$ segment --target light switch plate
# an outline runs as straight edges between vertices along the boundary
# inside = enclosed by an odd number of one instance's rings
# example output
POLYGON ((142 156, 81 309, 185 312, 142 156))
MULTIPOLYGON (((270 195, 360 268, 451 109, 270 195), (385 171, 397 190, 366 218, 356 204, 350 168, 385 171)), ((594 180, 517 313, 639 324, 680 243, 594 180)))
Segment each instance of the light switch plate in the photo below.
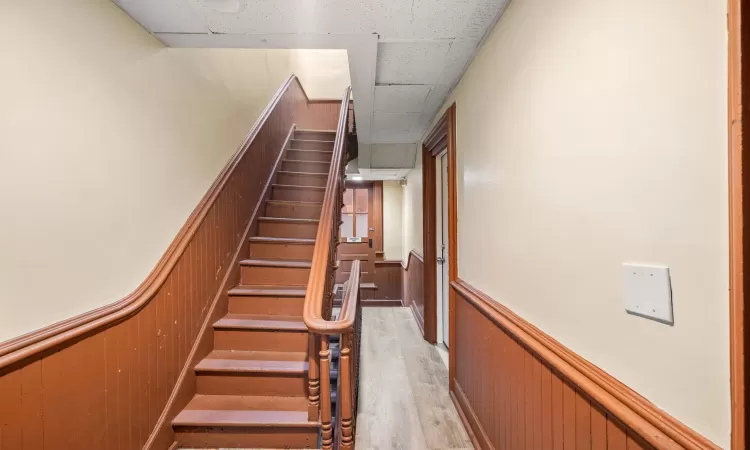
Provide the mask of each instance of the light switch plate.
POLYGON ((624 287, 624 301, 626 311, 644 317, 653 319, 660 322, 672 325, 674 321, 669 268, 665 266, 623 263, 624 287))

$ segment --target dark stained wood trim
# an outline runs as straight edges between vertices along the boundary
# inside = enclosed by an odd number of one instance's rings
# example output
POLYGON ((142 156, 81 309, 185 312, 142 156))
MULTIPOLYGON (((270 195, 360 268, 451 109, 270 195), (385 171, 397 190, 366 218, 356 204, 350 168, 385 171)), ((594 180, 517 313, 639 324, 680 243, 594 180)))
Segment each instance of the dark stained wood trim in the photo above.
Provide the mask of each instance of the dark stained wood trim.
MULTIPOLYGON (((162 450, 167 442, 174 441, 174 432, 171 423, 175 416, 185 407, 196 391, 196 377, 194 369, 197 363, 206 357, 213 347, 214 338, 213 331, 213 325, 228 312, 228 291, 239 278, 240 263, 246 256, 247 243, 253 231, 257 229, 259 214, 262 207, 271 196, 271 186, 285 152, 281 151, 278 156, 255 206, 250 220, 242 235, 242 237, 229 265, 232 269, 227 271, 212 302, 208 313, 201 326, 199 334, 181 371, 175 386, 143 450, 162 450)), ((282 148, 288 148, 288 144, 294 134, 295 127, 291 128, 282 148)))
POLYGON ((746 54, 742 49, 750 40, 750 32, 743 22, 750 10, 741 0, 728 0, 728 67, 729 163, 729 198, 730 304, 730 356, 732 429, 731 434, 731 448, 735 450, 745 449, 748 429, 748 418, 745 410, 748 394, 745 387, 745 383, 748 361, 745 354, 750 336, 750 332, 745 324, 748 311, 745 304, 744 289, 745 272, 744 257, 747 251, 744 242, 744 216, 750 196, 746 192, 743 174, 750 169, 744 158, 745 138, 743 119, 750 105, 745 86, 749 83, 750 71, 746 69, 746 54))
POLYGON ((424 298, 423 293, 424 261, 422 256, 416 250, 412 249, 409 254, 404 265, 402 280, 403 286, 402 290, 403 296, 403 305, 409 307, 413 314, 422 335, 424 335, 424 319, 420 310, 423 306, 424 298))
POLYGON ((77 338, 107 327, 134 315, 148 304, 167 279, 190 242, 197 232, 234 171, 291 85, 296 85, 304 92, 296 76, 291 75, 275 94, 271 101, 264 110, 243 142, 206 193, 148 277, 131 293, 119 301, 4 342, 0 344, 0 369, 33 356, 71 343, 77 338))
POLYGON ((378 266, 401 266, 403 261, 399 260, 377 260, 379 261, 375 261, 375 265, 378 266))
POLYGON ((409 254, 407 258, 405 263, 401 263, 403 264, 405 270, 409 270, 411 264, 412 258, 414 258, 423 263, 424 262, 424 258, 422 254, 420 254, 417 250, 413 249, 412 249, 409 254))
MULTIPOLYGON (((423 247, 426 264, 424 270, 424 339, 433 344, 437 342, 437 266, 435 262, 437 258, 436 237, 437 230, 436 217, 437 204, 435 163, 437 155, 447 148, 448 157, 449 199, 449 257, 449 281, 454 280, 457 274, 456 251, 456 231, 457 227, 455 183, 456 162, 455 121, 455 102, 444 113, 425 139, 422 146, 423 196, 423 247)), ((451 334, 451 302, 449 293, 449 337, 451 334)), ((451 365, 449 362, 449 371, 452 375, 451 365)), ((451 352, 449 347, 449 361, 451 352)), ((448 380, 452 380, 451 374, 448 380)))
MULTIPOLYGON (((488 296, 459 278, 451 284, 453 290, 491 322, 528 349, 525 353, 536 357, 574 384, 573 388, 599 404, 626 426, 656 449, 706 449, 719 450, 718 446, 658 408, 640 395, 540 330, 488 296)), ((458 384, 454 384, 453 392, 457 391, 458 384)), ((528 378, 520 381, 530 383, 528 378)), ((465 414, 470 417, 469 413, 464 409, 465 414)), ((527 374, 531 374, 527 365, 527 374)), ((522 401, 530 400, 522 397, 522 401)))
MULTIPOLYGON (((449 249, 449 283, 455 282, 458 278, 458 239, 457 194, 456 175, 457 171, 456 152, 456 105, 454 102, 446 112, 447 129, 448 185, 448 227, 449 249)), ((449 289, 449 388, 455 384, 456 364, 456 358, 455 351, 451 350, 456 348, 455 341, 455 294, 453 289, 449 289)))
POLYGON ((383 204, 383 181, 374 181, 372 184, 372 195, 371 210, 373 225, 374 230, 375 228, 374 239, 374 246, 376 257, 379 252, 384 255, 383 204))
POLYGON ((449 392, 451 399, 456 407, 460 418, 475 449, 491 449, 492 445, 483 428, 476 414, 470 405, 466 395, 460 385, 456 384, 453 389, 449 392))

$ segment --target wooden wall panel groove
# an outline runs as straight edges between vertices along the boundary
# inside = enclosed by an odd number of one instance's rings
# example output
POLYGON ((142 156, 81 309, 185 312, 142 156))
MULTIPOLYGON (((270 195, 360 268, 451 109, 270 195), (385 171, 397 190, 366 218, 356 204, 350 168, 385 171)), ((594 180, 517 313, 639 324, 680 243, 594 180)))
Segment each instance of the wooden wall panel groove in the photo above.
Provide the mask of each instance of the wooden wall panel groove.
POLYGON ((421 331, 424 335, 424 263, 422 255, 418 254, 415 250, 411 250, 407 258, 406 266, 404 267, 403 278, 403 305, 410 307, 421 331))
POLYGON ((374 300, 381 301, 398 302, 402 303, 403 299, 403 274, 404 270, 400 260, 377 260, 373 263, 375 267, 374 282, 377 288, 374 294, 374 300))
MULTIPOLYGON (((651 422, 653 415, 665 414, 643 400, 641 408, 654 408, 652 415, 644 416, 629 408, 618 399, 590 380, 596 376, 574 371, 574 367, 548 348, 552 341, 511 312, 498 305, 459 279, 451 285, 455 295, 454 310, 454 346, 450 349, 456 359, 453 397, 467 428, 475 438, 476 448, 491 449, 595 450, 600 449, 718 449, 715 445, 693 431, 671 429, 674 419, 651 422)), ((618 390, 628 389, 618 384, 618 390)))
POLYGON ((0 344, 0 450, 82 449, 135 450, 146 447, 161 450, 172 446, 171 427, 156 427, 169 421, 169 411, 182 401, 176 388, 184 378, 186 391, 194 381, 183 376, 190 371, 191 358, 200 352, 198 336, 210 321, 209 312, 215 310, 218 299, 226 299, 226 290, 236 284, 239 274, 232 262, 246 253, 245 235, 250 230, 276 163, 296 121, 307 113, 307 97, 295 77, 290 77, 274 98, 240 149, 221 173, 147 279, 131 295, 116 303, 4 343, 0 344), (155 433, 157 428, 168 432, 155 433))
POLYGON ((297 124, 299 129, 320 130, 336 130, 338 125, 339 112, 342 101, 340 100, 310 100, 307 106, 305 114, 302 114, 300 119, 297 124))

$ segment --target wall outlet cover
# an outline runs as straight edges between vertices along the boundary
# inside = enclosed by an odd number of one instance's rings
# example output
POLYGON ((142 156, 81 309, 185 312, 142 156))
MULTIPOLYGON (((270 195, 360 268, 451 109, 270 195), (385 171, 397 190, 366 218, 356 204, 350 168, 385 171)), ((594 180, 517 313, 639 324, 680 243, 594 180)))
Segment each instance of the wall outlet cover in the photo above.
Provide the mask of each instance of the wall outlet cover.
POLYGON ((665 266, 628 263, 623 263, 624 289, 624 298, 625 308, 627 312, 668 324, 674 325, 672 297, 669 268, 665 266))

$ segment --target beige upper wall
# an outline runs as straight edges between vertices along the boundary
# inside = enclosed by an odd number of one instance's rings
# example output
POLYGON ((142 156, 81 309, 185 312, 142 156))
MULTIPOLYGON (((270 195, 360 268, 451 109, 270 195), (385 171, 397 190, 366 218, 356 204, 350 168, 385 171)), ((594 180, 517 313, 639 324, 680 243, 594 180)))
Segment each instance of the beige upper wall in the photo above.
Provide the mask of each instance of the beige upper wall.
MULTIPOLYGON (((288 50, 207 50, 167 49, 108 0, 31 1, 0 4, 0 52, 6 62, 0 82, 0 199, 5 214, 0 226, 0 340, 1 341, 116 301, 135 289, 146 277, 276 91, 298 64, 299 54, 288 50)), ((308 60, 304 85, 310 92, 327 92, 335 83, 328 79, 321 88, 308 60)), ((335 90, 339 96, 348 83, 348 74, 335 90)), ((317 69, 328 71, 330 58, 317 69)))
POLYGON ((417 147, 415 167, 405 178, 406 184, 402 189, 403 205, 403 213, 402 217, 403 227, 402 262, 405 266, 408 260, 409 254, 412 250, 416 250, 422 256, 424 252, 423 247, 423 229, 422 168, 422 150, 420 143, 417 147))
POLYGON ((342 49, 335 50, 331 49, 306 49, 302 50, 290 50, 290 58, 291 70, 299 79, 310 99, 328 99, 341 100, 345 88, 351 85, 347 51, 342 49))
MULTIPOLYGON (((458 275, 648 398, 658 406, 726 449, 730 441, 728 302, 727 83, 726 2, 577 0, 562 2, 514 0, 439 114, 455 101, 457 106, 458 275), (665 264, 671 268, 675 323, 671 327, 624 313, 620 264, 626 261, 665 264), (491 229, 496 239, 480 239, 491 229)), ((405 252, 421 238, 421 208, 406 208, 407 198, 421 204, 419 174, 413 171, 405 192, 405 252)))
POLYGON ((403 202, 402 189, 398 181, 383 181, 383 228, 384 256, 386 260, 402 260, 402 243, 403 225, 402 221, 403 209, 403 202))

